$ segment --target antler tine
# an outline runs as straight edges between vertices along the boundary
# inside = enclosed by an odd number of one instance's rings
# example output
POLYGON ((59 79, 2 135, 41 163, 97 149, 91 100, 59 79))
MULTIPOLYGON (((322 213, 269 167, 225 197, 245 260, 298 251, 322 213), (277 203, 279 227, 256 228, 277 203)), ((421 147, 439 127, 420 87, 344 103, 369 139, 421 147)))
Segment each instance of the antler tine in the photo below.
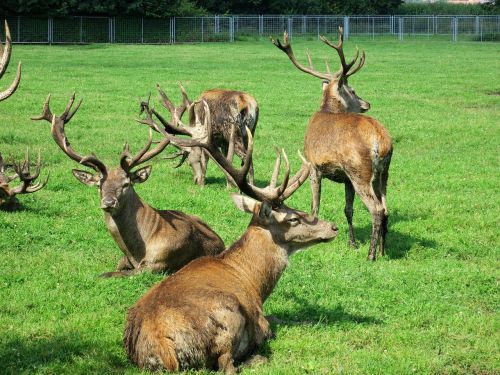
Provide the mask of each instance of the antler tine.
POLYGON ((11 38, 10 29, 6 20, 5 21, 4 23, 5 27, 5 37, 6 35, 5 48, 3 49, 3 53, 0 62, 0 78, 2 77, 5 72, 10 60, 11 54, 11 38))
POLYGON ((275 147, 275 150, 277 155, 270 183, 270 186, 275 189, 277 181, 279 174, 281 163, 281 151, 279 148, 275 147))
POLYGON ((191 134, 186 127, 173 125, 162 117, 154 108, 150 108, 148 98, 148 102, 140 101, 141 113, 146 112, 146 119, 136 119, 137 122, 148 126, 155 131, 161 134, 165 135, 166 131, 172 134, 191 135, 191 134), (164 128, 163 130, 153 119, 153 114, 160 122, 164 128))
POLYGON ((43 188, 47 184, 49 176, 47 176, 44 182, 31 185, 33 181, 39 177, 41 169, 41 156, 40 151, 38 155, 38 160, 36 166, 36 172, 33 174, 30 173, 30 168, 29 153, 27 150, 24 161, 20 164, 14 161, 13 164, 14 169, 21 181, 21 184, 10 191, 14 195, 19 194, 32 193, 37 191, 43 188))
POLYGON ((45 120, 49 122, 52 122, 53 115, 50 109, 50 104, 51 94, 48 94, 43 106, 42 114, 38 116, 32 116, 31 119, 34 120, 45 120))
POLYGON ((153 149, 149 150, 153 141, 152 140, 152 131, 153 130, 149 129, 148 140, 146 144, 136 155, 132 157, 130 153, 128 148, 128 144, 125 145, 124 150, 120 159, 120 164, 125 171, 128 171, 137 166, 149 160, 163 151, 168 145, 171 141, 167 137, 163 138, 153 149), (130 161, 126 160, 130 157, 130 161))
POLYGON ((346 75, 346 78, 356 73, 357 72, 364 66, 365 62, 365 53, 363 50, 362 55, 357 66, 351 71, 346 75))
POLYGON ((290 197, 307 179, 310 173, 310 168, 311 170, 310 164, 302 155, 299 150, 298 154, 302 161, 302 165, 300 170, 292 177, 288 183, 286 188, 281 196, 282 201, 283 201, 290 197))
MULTIPOLYGON (((0 79, 4 74, 10 61, 11 53, 11 36, 9 27, 7 22, 5 19, 5 33, 6 37, 5 48, 3 52, 2 56, 0 60, 0 79)), ((9 97, 15 92, 19 85, 21 78, 21 61, 18 64, 16 75, 13 82, 11 84, 6 90, 0 92, 0 102, 6 99, 9 97)))
POLYGON ((310 67, 308 68, 298 62, 296 58, 293 53, 292 48, 289 42, 288 34, 285 30, 283 40, 284 40, 283 45, 279 39, 274 39, 270 37, 271 41, 274 45, 285 53, 289 58, 292 63, 300 70, 304 72, 319 78, 326 80, 332 80, 332 75, 322 73, 313 69, 309 53, 307 52, 310 67))
POLYGON ((193 102, 189 99, 185 89, 181 82, 179 82, 179 86, 181 93, 181 94, 183 98, 183 104, 187 109, 192 103, 193 102))
MULTIPOLYGON (((343 28, 339 25, 339 40, 337 44, 334 44, 330 41, 324 36, 320 36, 320 39, 326 44, 336 50, 338 54, 341 61, 342 69, 342 75, 346 78, 355 73, 349 73, 349 71, 358 59, 359 55, 359 50, 356 46, 356 53, 354 58, 348 63, 346 61, 343 49, 343 28)), ((355 70, 358 71, 359 69, 355 70)))

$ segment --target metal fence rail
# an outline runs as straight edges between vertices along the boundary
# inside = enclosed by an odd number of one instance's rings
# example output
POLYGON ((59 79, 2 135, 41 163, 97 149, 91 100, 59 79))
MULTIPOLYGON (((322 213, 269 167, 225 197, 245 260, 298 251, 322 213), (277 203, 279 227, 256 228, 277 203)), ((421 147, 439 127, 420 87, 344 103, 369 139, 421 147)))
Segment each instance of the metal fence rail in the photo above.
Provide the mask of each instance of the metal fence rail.
MULTIPOLYGON (((299 16, 269 15, 251 16, 236 15, 232 16, 181 17, 161 19, 120 17, 89 17, 83 16, 63 18, 19 16, 15 17, 7 17, 11 30, 13 43, 67 43, 74 44, 97 43, 132 43, 165 44, 209 42, 226 42, 279 35, 286 29, 291 37, 299 37, 316 38, 323 34, 329 35, 336 34, 338 26, 343 26, 345 38, 350 36, 387 37, 397 38, 401 40, 414 37, 440 37, 454 42, 461 41, 500 41, 500 16, 378 16, 299 16)), ((0 35, 4 38, 2 29, 0 35)))

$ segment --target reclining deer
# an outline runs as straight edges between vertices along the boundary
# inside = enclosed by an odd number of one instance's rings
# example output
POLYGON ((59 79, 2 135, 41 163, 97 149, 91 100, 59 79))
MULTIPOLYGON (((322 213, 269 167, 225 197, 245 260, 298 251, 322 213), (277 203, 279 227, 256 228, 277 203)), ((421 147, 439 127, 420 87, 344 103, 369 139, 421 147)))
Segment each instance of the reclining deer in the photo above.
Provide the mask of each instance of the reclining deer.
POLYGON ((38 161, 36 165, 36 171, 32 174, 30 170, 31 166, 28 152, 27 151, 24 160, 20 163, 13 161, 10 163, 6 164, 2 156, 0 154, 0 208, 9 210, 15 209, 18 205, 17 195, 24 194, 33 193, 43 188, 47 184, 48 176, 45 181, 34 184, 34 181, 39 177, 41 169, 41 158, 39 153, 38 157, 38 161), (18 186, 12 187, 9 184, 18 177, 21 182, 18 186), (6 171, 10 167, 12 168, 14 173, 11 175, 6 171))
POLYGON ((229 176, 248 197, 236 194, 230 196, 239 209, 253 215, 245 234, 226 251, 216 257, 203 257, 195 260, 167 279, 150 289, 128 312, 124 336, 124 344, 128 357, 141 368, 176 371, 200 367, 214 368, 233 375, 236 371, 235 361, 241 361, 250 356, 254 349, 272 335, 268 322, 263 314, 263 303, 273 290, 288 262, 288 257, 296 251, 318 243, 333 240, 337 234, 337 228, 329 223, 315 218, 303 212, 286 207, 283 203, 309 176, 309 165, 304 159, 302 167, 296 175, 290 179, 290 170, 285 153, 286 172, 282 183, 276 187, 280 166, 280 153, 278 155, 270 185, 265 188, 259 188, 246 181, 252 157, 253 143, 251 132, 247 129, 248 146, 243 165, 240 170, 236 170, 210 139, 209 107, 203 100, 194 111, 194 118, 190 122, 209 130, 199 133, 190 127, 194 139, 181 139, 167 134, 168 139, 183 147, 204 147, 229 176))
POLYGON ((322 36, 322 41, 336 50, 340 58, 342 67, 338 72, 332 74, 327 63, 327 73, 314 70, 309 53, 308 55, 309 67, 300 64, 295 58, 286 31, 284 35, 284 44, 279 40, 271 40, 277 47, 284 52, 298 69, 323 80, 323 97, 320 110, 311 116, 305 136, 304 150, 306 158, 311 163, 312 215, 317 216, 319 212, 321 188, 321 179, 325 177, 331 180, 345 185, 345 213, 349 226, 349 243, 355 247, 355 241, 352 223, 354 196, 356 192, 372 215, 372 231, 368 259, 375 260, 377 242, 379 242, 379 252, 383 256, 388 225, 388 211, 386 203, 386 189, 389 169, 393 148, 390 135, 381 123, 370 117, 358 113, 366 112, 370 108, 370 104, 359 97, 348 84, 348 78, 357 72, 363 67, 365 60, 364 52, 356 67, 352 69, 359 56, 358 49, 355 57, 350 63, 346 63, 343 50, 343 29, 339 28, 339 42, 334 44, 322 36))
POLYGON ((175 210, 157 210, 141 200, 133 188, 134 184, 146 182, 151 172, 151 166, 134 169, 160 153, 170 143, 166 137, 151 150, 152 138, 151 129, 147 144, 135 156, 130 153, 127 143, 120 157, 120 165, 115 168, 109 168, 93 154, 85 157, 75 152, 66 137, 64 128, 79 108, 81 101, 71 110, 76 96, 71 97, 63 113, 59 116, 53 115, 49 107, 50 94, 45 103, 42 115, 32 118, 36 120, 46 120, 52 123, 52 138, 66 155, 75 161, 98 172, 94 174, 73 168, 73 174, 82 184, 99 187, 101 202, 107 229, 124 254, 117 266, 116 272, 103 273, 101 277, 125 276, 146 270, 157 272, 174 272, 195 258, 204 255, 214 255, 224 251, 224 244, 220 237, 199 218, 175 210))
MULTIPOLYGON (((223 150, 227 155, 227 159, 232 160, 234 152, 242 161, 245 157, 247 140, 245 129, 248 126, 253 136, 258 120, 259 108, 255 99, 247 93, 239 91, 219 89, 212 89, 203 92, 198 100, 205 100, 209 106, 211 113, 211 120, 212 138, 215 145, 223 150), (230 136, 234 124, 236 127, 236 135, 231 147, 230 136)), ((202 148, 196 147, 192 148, 184 148, 172 157, 183 156, 177 167, 181 165, 187 159, 194 172, 194 182, 200 186, 204 186, 208 159, 202 148)), ((157 86, 163 106, 168 109, 172 116, 171 123, 175 126, 185 127, 181 119, 186 110, 192 103, 182 85, 180 87, 183 99, 182 104, 176 107, 159 85, 157 86)), ((249 180, 253 183, 253 165, 250 165, 249 180)), ((155 111, 155 116, 163 123, 164 119, 155 111)), ((175 129, 170 128, 164 124, 170 132, 176 133, 175 129)), ((144 106, 147 103, 140 103, 144 106)))
MULTIPOLYGON (((7 21, 5 21, 5 36, 6 34, 5 48, 2 47, 0 42, 0 52, 3 49, 3 53, 0 59, 0 80, 5 73, 9 63, 12 51, 11 46, 11 36, 7 21)), ((5 90, 0 92, 0 102, 6 99, 9 97, 15 92, 19 85, 21 77, 21 62, 19 62, 16 74, 14 80, 9 87, 5 90)))

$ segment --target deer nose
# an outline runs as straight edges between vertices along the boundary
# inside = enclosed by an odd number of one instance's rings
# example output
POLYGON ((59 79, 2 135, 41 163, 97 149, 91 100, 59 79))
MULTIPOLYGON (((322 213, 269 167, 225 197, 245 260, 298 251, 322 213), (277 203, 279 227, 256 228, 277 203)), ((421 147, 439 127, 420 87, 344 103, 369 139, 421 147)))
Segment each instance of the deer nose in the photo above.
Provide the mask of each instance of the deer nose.
POLYGON ((103 198, 101 201, 101 208, 105 210, 110 209, 116 208, 118 202, 116 198, 108 197, 107 198, 103 198))
POLYGON ((334 223, 333 225, 332 223, 331 228, 334 232, 338 232, 338 228, 334 223))
POLYGON ((368 102, 363 102, 361 106, 362 111, 364 112, 368 111, 371 107, 370 103, 368 102))

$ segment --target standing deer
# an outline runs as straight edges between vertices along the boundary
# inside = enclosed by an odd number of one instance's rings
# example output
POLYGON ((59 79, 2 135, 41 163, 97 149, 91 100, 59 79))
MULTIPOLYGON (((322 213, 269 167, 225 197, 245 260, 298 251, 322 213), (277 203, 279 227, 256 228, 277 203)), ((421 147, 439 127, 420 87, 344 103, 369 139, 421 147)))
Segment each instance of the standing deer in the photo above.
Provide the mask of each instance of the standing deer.
POLYGON ((50 94, 45 102, 43 112, 40 116, 31 118, 35 120, 46 120, 52 123, 51 133, 55 142, 67 156, 79 163, 96 171, 97 175, 85 171, 73 169, 73 174, 82 184, 99 187, 101 202, 107 229, 124 254, 117 266, 116 272, 103 273, 101 277, 124 276, 147 270, 155 272, 171 272, 177 270, 195 258, 204 255, 214 255, 224 251, 224 244, 220 237, 199 218, 175 210, 157 210, 141 200, 133 188, 133 184, 145 182, 151 173, 151 165, 132 170, 157 155, 170 143, 166 137, 151 150, 152 135, 150 130, 148 142, 135 156, 130 153, 127 143, 120 157, 120 165, 115 168, 108 168, 93 154, 83 157, 74 151, 66 137, 64 128, 79 108, 81 100, 72 111, 71 109, 75 99, 74 93, 61 116, 54 116, 49 108, 50 94))
POLYGON ((327 74, 314 70, 309 53, 307 53, 309 68, 301 64, 295 58, 286 31, 284 35, 284 44, 277 40, 272 40, 273 44, 285 53, 298 69, 323 80, 323 97, 320 110, 312 115, 306 131, 304 148, 306 157, 311 163, 312 213, 315 217, 319 213, 322 176, 345 185, 345 213, 349 226, 349 244, 355 247, 355 241, 352 223, 354 196, 356 192, 372 215, 372 231, 368 259, 376 260, 376 247, 378 241, 380 254, 384 255, 385 238, 388 226, 388 211, 386 203, 386 189, 389 169, 393 148, 390 135, 381 123, 370 117, 358 113, 365 112, 370 108, 370 104, 359 97, 348 84, 348 78, 362 68, 365 62, 365 52, 354 69, 353 67, 359 56, 359 49, 351 63, 346 63, 343 50, 343 29, 339 27, 339 40, 336 45, 322 36, 321 40, 329 46, 335 49, 339 55, 342 67, 338 72, 332 74, 327 63, 327 74))
POLYGON ((24 160, 20 163, 13 161, 8 164, 5 163, 3 158, 0 154, 0 207, 7 209, 14 209, 18 204, 17 195, 24 194, 33 193, 43 188, 48 183, 48 175, 45 181, 34 184, 32 183, 40 176, 41 166, 40 152, 38 156, 38 161, 36 165, 36 170, 33 175, 30 170, 31 166, 28 152, 27 151, 24 160), (21 184, 15 187, 12 187, 8 184, 17 178, 20 178, 21 184), (6 172, 9 167, 13 168, 14 174, 10 175, 6 172))
MULTIPOLYGON (((210 139, 210 130, 201 136, 194 134, 194 139, 179 139, 167 134, 168 138, 182 147, 204 147, 244 193, 253 198, 231 193, 232 200, 240 210, 253 214, 246 232, 228 250, 214 257, 203 257, 193 261, 169 278, 161 282, 148 291, 128 312, 124 336, 124 344, 128 357, 141 368, 174 371, 203 367, 221 370, 228 374, 236 373, 235 362, 246 358, 273 333, 263 313, 263 304, 277 283, 288 262, 288 257, 296 251, 318 243, 333 240, 338 232, 335 226, 305 213, 286 207, 283 203, 309 176, 309 165, 304 159, 302 168, 293 178, 289 179, 290 169, 285 152, 286 171, 283 182, 276 187, 282 155, 278 154, 270 186, 261 189, 248 182, 246 176, 250 167, 253 145, 251 132, 247 129, 248 149, 241 170, 236 170, 210 139)), ((203 113, 196 109, 194 122, 207 129, 211 126, 208 103, 202 101, 203 113)))
MULTIPOLYGON (((5 36, 6 34, 5 48, 3 49, 0 42, 0 51, 4 50, 0 59, 0 79, 4 75, 9 63, 11 55, 11 36, 7 21, 5 21, 5 36)), ((20 82, 21 76, 21 63, 19 61, 16 75, 13 82, 11 84, 6 90, 0 92, 0 102, 6 99, 12 95, 18 87, 20 82)))
MULTIPOLYGON (((248 126, 253 136, 258 120, 259 108, 255 99, 247 93, 239 91, 219 89, 211 89, 202 93, 198 100, 206 100, 211 112, 211 120, 212 138, 215 145, 223 150, 227 155, 227 159, 232 160, 234 152, 242 161, 246 154, 247 140, 245 129, 248 126), (231 148, 229 140, 233 125, 236 125, 236 135, 231 148)), ((189 149, 185 148, 173 156, 182 156, 182 160, 178 166, 187 158, 194 174, 194 182, 200 186, 204 186, 208 158, 201 148, 194 147, 189 149)), ((181 119, 184 113, 191 103, 184 88, 181 83, 180 87, 183 99, 182 104, 176 107, 158 84, 157 86, 163 104, 171 113, 173 125, 183 125, 181 119)), ((253 165, 250 165, 249 180, 253 183, 253 165)))

